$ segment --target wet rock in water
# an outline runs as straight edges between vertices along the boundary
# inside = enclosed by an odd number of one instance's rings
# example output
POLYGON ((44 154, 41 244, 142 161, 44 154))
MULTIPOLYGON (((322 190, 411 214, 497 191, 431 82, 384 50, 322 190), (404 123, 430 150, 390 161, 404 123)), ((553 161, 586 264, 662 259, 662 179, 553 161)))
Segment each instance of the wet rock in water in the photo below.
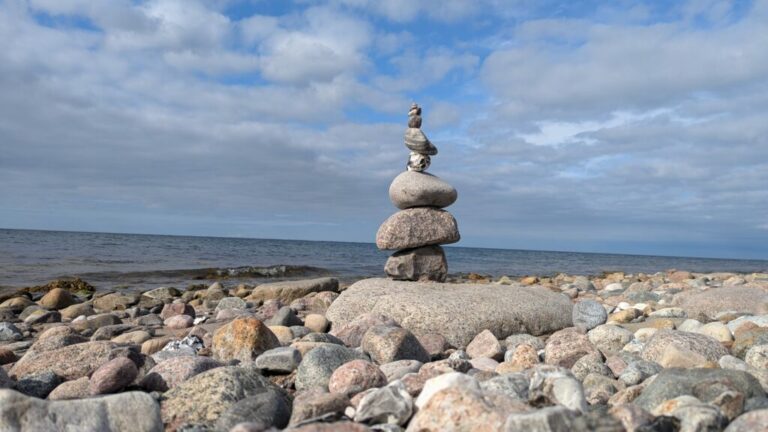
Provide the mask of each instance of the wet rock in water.
POLYGON ((391 326, 374 326, 367 331, 363 337, 361 344, 362 350, 370 355, 373 360, 379 364, 383 364, 398 360, 416 360, 426 364, 430 359, 429 355, 424 349, 416 337, 408 330, 401 327, 391 326))
POLYGON ((327 311, 326 316, 333 324, 333 329, 343 327, 365 313, 383 314, 393 319, 401 326, 417 334, 440 333, 452 346, 465 347, 476 335, 487 328, 498 338, 505 338, 510 335, 519 333, 544 334, 570 325, 572 305, 567 297, 540 287, 517 287, 501 285, 455 284, 404 282, 381 279, 366 279, 357 282, 343 292, 327 311))
POLYGON ((683 293, 680 304, 690 317, 704 321, 714 320, 719 312, 726 311, 733 311, 757 315, 768 313, 768 291, 755 287, 730 287, 726 288, 714 288, 699 292, 683 293))
POLYGON ((265 351, 281 346, 279 340, 262 322, 255 318, 239 318, 220 328, 214 333, 212 351, 214 358, 224 362, 235 359, 244 362, 252 361, 265 351))
POLYGON ((256 358, 255 363, 256 367, 265 371, 275 373, 289 373, 297 369, 302 360, 301 352, 293 347, 278 347, 266 351, 256 358))
POLYGON ((141 387, 148 391, 155 391, 164 392, 181 384, 194 376, 211 369, 223 366, 222 363, 208 357, 194 356, 181 356, 168 359, 158 364, 149 370, 140 383, 141 387))
POLYGON ((338 279, 326 277, 306 280, 287 281, 270 283, 260 285, 254 288, 250 295, 246 299, 252 301, 264 301, 274 299, 279 300, 286 304, 303 297, 311 293, 326 291, 338 292, 339 288, 338 279))
POLYGON ((251 397, 270 390, 279 392, 283 391, 259 374, 256 368, 230 366, 215 368, 196 375, 166 392, 161 398, 161 408, 163 421, 168 429, 174 429, 184 424, 198 425, 210 427, 214 425, 218 418, 238 401, 251 397))
POLYGON ((374 390, 364 396, 358 404, 354 419, 358 422, 376 424, 383 424, 404 425, 410 418, 413 412, 413 399, 407 391, 404 384, 398 380, 382 388, 374 390))
POLYGON ((394 326, 398 325, 396 321, 382 314, 370 313, 363 313, 342 324, 334 323, 333 327, 330 334, 335 336, 344 343, 347 347, 359 347, 362 341, 364 334, 372 327, 379 325, 383 325, 394 326))
POLYGON ((396 280, 425 281, 434 281, 441 282, 445 281, 447 270, 447 261, 442 247, 434 245, 402 250, 389 257, 385 265, 385 271, 388 276, 396 280))
POLYGON ((328 388, 331 393, 342 393, 348 396, 352 396, 363 391, 373 388, 384 386, 387 382, 386 378, 378 366, 370 362, 363 360, 353 360, 338 367, 332 374, 328 383, 328 388))
POLYGON ((516 413, 512 414, 508 417, 502 430, 509 432, 525 431, 546 432, 557 432, 574 431, 574 425, 575 413, 562 406, 556 406, 543 408, 530 412, 516 413))
POLYGON ((390 250, 397 250, 415 248, 423 246, 455 243, 459 241, 460 237, 456 221, 449 212, 429 207, 420 207, 399 211, 388 218, 380 227, 376 236, 376 244, 379 249, 390 250))
POLYGON ((708 361, 716 362, 722 357, 729 353, 719 342, 708 336, 699 334, 666 329, 657 331, 646 344, 641 354, 643 359, 651 361, 660 362, 663 357, 665 349, 670 345, 687 350, 700 355, 708 361))
POLYGON ((33 375, 29 375, 17 381, 15 385, 16 390, 28 396, 44 399, 60 384, 62 383, 62 378, 52 372, 42 372, 33 375))
POLYGON ((7 322, 0 322, 0 342, 12 342, 17 341, 23 339, 23 335, 21 331, 14 324, 7 322))
POLYGON ((125 357, 118 357, 100 366, 90 377, 89 391, 91 395, 98 395, 118 392, 134 381, 138 374, 138 370, 135 364, 129 359, 125 357))
POLYGON ((587 335, 590 342, 599 350, 605 354, 621 351, 623 347, 634 339, 634 334, 630 331, 619 326, 608 324, 603 324, 596 327, 589 331, 587 335))
POLYGON ((646 386, 641 395, 633 402, 650 412, 664 401, 685 395, 691 395, 696 396, 696 390, 722 384, 743 394, 748 398, 766 395, 759 383, 752 375, 742 371, 719 369, 684 369, 674 368, 662 370, 654 380, 646 386))
POLYGON ((91 396, 89 390, 90 381, 88 377, 83 377, 76 380, 68 381, 59 384, 48 396, 48 400, 58 400, 81 399, 86 398, 91 396))
POLYGON ((73 430, 115 432, 127 431, 140 432, 159 432, 163 430, 158 404, 149 394, 138 392, 130 392, 107 396, 79 400, 49 401, 29 397, 11 390, 0 390, 0 425, 14 425, 14 429, 35 431, 73 430))
POLYGON ((581 333, 575 328, 571 327, 556 332, 551 335, 547 341, 545 348, 544 359, 547 364, 570 368, 582 357, 589 354, 599 353, 589 340, 587 335, 581 333))
POLYGON ((77 303, 77 300, 67 291, 61 288, 54 288, 42 297, 37 303, 44 308, 54 310, 62 309, 77 303))
POLYGON ((304 357, 297 370, 295 385, 297 390, 304 390, 316 388, 327 389, 330 378, 333 373, 337 368, 346 363, 356 359, 367 360, 362 353, 346 347, 334 344, 321 344, 304 355, 304 357))
POLYGON ((428 173, 409 171, 405 171, 397 176, 390 185, 389 192, 390 199, 397 208, 402 209, 425 206, 441 208, 448 207, 456 201, 457 197, 457 192, 455 188, 438 177, 428 173))
POLYGON ((349 399, 346 395, 339 393, 327 393, 320 389, 311 389, 313 390, 297 392, 293 402, 293 409, 289 424, 294 425, 310 419, 328 416, 342 415, 347 407, 350 403, 349 399))
POLYGON ((89 375, 100 366, 108 361, 110 352, 117 346, 111 342, 97 341, 77 344, 42 352, 29 352, 16 363, 10 371, 10 375, 20 378, 43 371, 50 371, 67 380, 72 380, 89 375))
POLYGON ((588 330, 590 330, 606 322, 608 315, 604 307, 599 303, 593 300, 583 300, 575 304, 573 308, 572 317, 573 325, 577 327, 582 327, 588 330))
POLYGON ((249 423, 264 430, 272 427, 283 428, 287 425, 291 415, 291 403, 284 393, 271 388, 269 388, 264 391, 253 396, 248 397, 237 402, 220 415, 215 424, 215 430, 229 431, 238 424, 243 423, 249 423))

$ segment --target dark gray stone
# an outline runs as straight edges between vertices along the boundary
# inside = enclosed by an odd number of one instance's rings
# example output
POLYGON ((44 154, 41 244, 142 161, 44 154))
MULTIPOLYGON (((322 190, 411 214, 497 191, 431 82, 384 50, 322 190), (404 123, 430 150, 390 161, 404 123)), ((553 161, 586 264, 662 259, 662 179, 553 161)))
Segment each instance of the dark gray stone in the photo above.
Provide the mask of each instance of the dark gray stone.
POLYGON ((63 381, 61 377, 52 372, 43 372, 32 375, 29 375, 17 381, 15 388, 18 391, 28 396, 44 399, 63 381))
POLYGON ((573 325, 582 327, 587 330, 591 330, 599 325, 604 324, 607 320, 608 315, 604 307, 599 303, 593 300, 583 300, 575 304, 573 308, 572 315, 573 325))
POLYGON ((256 358, 255 362, 255 366, 260 369, 270 372, 277 373, 289 373, 297 369, 302 360, 301 354, 296 348, 290 347, 279 347, 266 351, 256 358))
POLYGON ((363 354, 355 350, 340 345, 332 344, 325 344, 312 349, 304 357, 298 368, 295 382, 296 390, 304 390, 316 388, 326 389, 331 376, 336 369, 343 364, 355 359, 367 360, 363 354))
POLYGON ((217 430, 226 431, 230 430, 239 423, 252 423, 266 429, 273 427, 282 428, 286 427, 291 415, 291 403, 282 391, 278 391, 273 388, 265 388, 263 392, 259 393, 236 402, 223 413, 221 415, 216 422, 215 427, 217 430))

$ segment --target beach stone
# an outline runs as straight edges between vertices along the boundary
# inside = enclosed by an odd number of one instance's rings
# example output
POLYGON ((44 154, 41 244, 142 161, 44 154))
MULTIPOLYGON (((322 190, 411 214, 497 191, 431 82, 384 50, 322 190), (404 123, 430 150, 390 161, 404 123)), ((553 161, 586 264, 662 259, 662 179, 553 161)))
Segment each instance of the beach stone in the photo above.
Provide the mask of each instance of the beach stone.
POLYGON ((88 341, 88 340, 79 334, 72 328, 65 326, 56 326, 43 331, 38 337, 38 338, 30 348, 27 354, 32 353, 38 353, 52 350, 88 341))
POLYGON ((100 366, 108 361, 110 353, 117 346, 113 343, 104 341, 97 341, 93 342, 86 342, 46 351, 38 352, 31 351, 24 355, 10 370, 10 375, 20 379, 44 370, 53 372, 67 380, 72 380, 89 375, 100 366))
POLYGON ((281 345, 286 345, 292 342, 294 337, 293 333, 289 327, 281 325, 271 325, 267 327, 277 338, 281 345))
POLYGON ((387 382, 391 382, 399 379, 409 373, 417 373, 423 365, 423 363, 416 360, 400 360, 380 365, 379 367, 382 373, 385 375, 387 382))
POLYGON ((246 302, 242 299, 238 297, 226 297, 219 300, 215 309, 215 313, 225 309, 236 309, 240 310, 248 308, 246 302))
POLYGON ((443 390, 452 387, 460 387, 469 389, 475 392, 481 392, 481 388, 477 379, 465 374, 457 372, 449 372, 429 379, 425 381, 423 388, 414 404, 420 409, 429 402, 434 395, 443 390))
POLYGON ((93 300, 93 307, 100 310, 105 311, 124 310, 132 305, 137 303, 138 299, 134 296, 130 296, 117 293, 110 293, 105 295, 98 297, 93 300))
POLYGON ((608 324, 602 324, 594 328, 587 333, 588 340, 599 350, 605 354, 621 351, 623 347, 634 339, 634 334, 630 331, 619 326, 608 324))
POLYGON ((7 309, 13 311, 14 313, 18 313, 22 311, 26 308, 36 304, 26 297, 21 296, 19 297, 14 297, 4 301, 5 302, 0 303, 0 309, 7 309))
POLYGON ((0 366, 7 364, 17 362, 18 358, 14 352, 14 351, 3 346, 0 346, 0 366))
POLYGON ((733 337, 727 325, 720 322, 711 322, 698 327, 693 332, 703 334, 713 338, 721 343, 729 343, 733 341, 733 337))
POLYGON ((413 400, 411 396, 407 391, 404 384, 400 381, 396 381, 382 388, 374 390, 364 396, 358 404, 354 419, 357 422, 377 424, 381 424, 404 425, 410 418, 413 412, 413 400))
POLYGON ((329 325, 329 321, 323 315, 317 314, 307 314, 304 320, 304 324, 307 328, 313 332, 321 333, 327 330, 329 325))
POLYGON ((390 185, 389 190, 389 195, 390 199, 395 206, 400 209, 427 206, 431 207, 444 208, 449 206, 455 202, 457 198, 457 190, 449 184, 438 177, 425 172, 405 171, 397 176, 390 185))
POLYGON ((508 351, 514 351, 517 346, 522 344, 526 344, 531 346, 538 351, 544 350, 545 344, 540 338, 529 334, 522 333, 520 334, 514 334, 507 337, 504 341, 504 345, 508 351))
POLYGON ((167 344, 173 340, 171 337, 165 336, 156 338, 150 339, 141 344, 141 353, 147 355, 151 355, 156 353, 162 350, 167 344))
POLYGON ((11 388, 13 388, 15 385, 14 381, 10 378, 5 370, 6 369, 0 368, 0 389, 11 388))
POLYGON ((121 324, 122 320, 118 317, 110 313, 103 313, 94 315, 87 316, 85 320, 79 321, 73 321, 71 325, 72 328, 79 331, 92 330, 96 330, 104 326, 121 324))
POLYGON ((755 368, 762 369, 768 369, 768 343, 763 345, 756 345, 748 349, 745 355, 744 359, 747 364, 755 368))
POLYGON ((689 395, 696 396, 697 390, 712 388, 719 385, 724 385, 728 388, 740 392, 748 398, 765 396, 765 393, 756 379, 746 372, 733 370, 700 368, 696 369, 689 369, 671 368, 662 370, 643 390, 640 396, 633 402, 644 409, 652 411, 663 402, 681 396, 689 395))
POLYGON ((11 342, 18 341, 23 339, 23 335, 21 331, 12 323, 6 322, 0 322, 0 342, 11 342))
POLYGON ((188 315, 174 315, 164 320, 164 325, 170 329, 183 329, 188 328, 193 326, 194 318, 188 315))
POLYGON ((335 322, 332 328, 330 334, 335 336, 344 343, 347 347, 359 347, 362 341, 364 334, 372 327, 379 325, 385 325, 394 326, 398 325, 396 321, 384 315, 376 313, 363 313, 342 324, 335 322))
POLYGON ((706 367, 710 361, 702 355, 685 348, 672 344, 668 344, 663 350, 661 357, 657 362, 664 368, 689 368, 706 367))
POLYGON ((398 360, 416 360, 424 363, 429 362, 430 358, 429 354, 424 349, 416 337, 409 330, 395 326, 373 326, 364 335, 361 343, 361 347, 364 352, 370 355, 375 362, 379 364, 383 364, 398 360))
POLYGON ((429 355, 431 359, 437 359, 442 355, 449 346, 444 336, 434 333, 418 334, 417 338, 429 355))
POLYGON ((613 377, 613 374, 609 367, 603 363, 601 354, 596 353, 589 354, 582 357, 572 366, 571 371, 575 377, 581 381, 583 381, 586 376, 594 373, 609 377, 613 377))
POLYGON ((293 410, 288 424, 295 425, 309 419, 316 418, 330 414, 342 414, 349 404, 349 399, 345 394, 339 393, 329 393, 325 392, 321 389, 314 389, 307 391, 301 391, 296 393, 293 403, 293 410))
POLYGON ((91 396, 89 390, 90 381, 88 377, 83 377, 76 380, 68 381, 63 382, 53 389, 48 396, 48 400, 58 400, 81 399, 86 398, 91 396))
POLYGON ((215 424, 215 430, 230 431, 237 425, 243 423, 249 423, 260 428, 256 430, 262 431, 273 427, 280 428, 287 426, 291 415, 291 404, 284 393, 271 388, 269 388, 262 392, 238 401, 220 415, 215 424))
POLYGON ((34 310, 29 316, 27 316, 24 320, 25 323, 33 325, 35 324, 52 323, 56 323, 61 322, 61 314, 57 311, 48 311, 44 309, 34 310))
POLYGON ((222 363, 208 357, 196 356, 180 356, 167 359, 157 364, 148 371, 141 381, 140 386, 147 391, 153 391, 164 392, 177 386, 195 376, 208 370, 223 366, 222 363))
POLYGON ((90 340, 94 341, 99 340, 109 340, 116 336, 135 329, 137 328, 131 324, 115 324, 101 327, 96 330, 92 335, 90 340))
POLYGON ((376 365, 370 362, 363 360, 353 360, 338 367, 331 376, 328 383, 328 388, 331 393, 342 393, 348 396, 352 396, 368 389, 384 386, 387 382, 386 377, 376 365))
POLYGON ((39 305, 47 309, 56 309, 54 310, 62 309, 77 303, 77 301, 72 294, 67 291, 60 288, 54 288, 44 295, 38 302, 39 305))
POLYGON ((278 347, 266 351, 257 357, 255 361, 255 366, 260 369, 274 373, 289 373, 297 369, 302 360, 302 356, 298 349, 291 347, 278 347))
POLYGON ((302 325, 303 323, 298 317, 294 311, 288 306, 284 306, 279 309, 274 316, 265 322, 267 325, 274 326, 284 326, 288 327, 293 326, 302 325))
POLYGON ((530 368, 539 363, 539 358, 536 349, 529 345, 525 344, 520 344, 515 349, 509 359, 504 362, 504 366, 496 369, 497 373, 502 373, 519 372, 530 368))
POLYGON ((455 218, 446 211, 428 207, 420 207, 399 211, 388 218, 380 227, 376 236, 376 243, 378 248, 384 250, 397 250, 415 248, 423 246, 455 243, 460 240, 460 236, 455 218))
POLYGON ((724 288, 715 288, 699 292, 684 293, 679 296, 680 306, 688 312, 688 316, 705 322, 715 319, 718 314, 724 311, 732 311, 754 315, 768 314, 768 290, 756 287, 738 286, 724 288))
POLYGON ((26 396, 11 390, 0 390, 0 425, 6 425, 16 430, 42 431, 67 430, 117 432, 125 431, 144 432, 162 432, 163 428, 157 403, 149 394, 138 392, 130 392, 107 396, 77 400, 55 401, 48 401, 26 396))
POLYGON ((62 378, 52 372, 41 372, 31 375, 29 375, 17 381, 14 388, 18 391, 28 396, 44 399, 60 384, 62 383, 62 378))
POLYGON ((573 325, 582 327, 588 330, 590 330, 606 322, 608 315, 604 307, 599 303, 593 300, 582 300, 574 305, 572 313, 572 317, 573 325))
POLYGON ((618 376, 618 380, 628 386, 639 384, 646 380, 648 378, 660 372, 663 368, 657 363, 643 360, 638 360, 634 361, 631 361, 618 376))
POLYGON ((656 362, 660 362, 664 354, 666 347, 670 345, 696 353, 704 357, 707 361, 716 362, 722 357, 728 354, 728 351, 716 340, 708 336, 696 333, 685 332, 664 329, 656 332, 645 345, 641 355, 643 359, 656 362))
POLYGON ((484 392, 495 392, 502 393, 509 397, 523 401, 528 401, 528 391, 530 382, 524 373, 509 373, 496 376, 484 381, 480 382, 479 385, 484 392))
POLYGON ((118 344, 124 344, 137 345, 141 346, 144 342, 152 338, 151 334, 147 331, 143 330, 137 330, 119 335, 112 338, 111 341, 118 344))
POLYGON ((567 297, 540 287, 516 287, 503 285, 453 284, 406 282, 375 278, 358 281, 343 292, 327 311, 326 316, 333 324, 333 329, 343 327, 365 313, 382 314, 395 320, 400 326, 418 334, 439 333, 454 347, 464 347, 481 331, 489 329, 499 340, 518 333, 527 333, 537 335, 548 333, 571 325, 571 302, 567 297))
POLYGON ((445 280, 447 272, 447 261, 443 250, 440 246, 434 245, 410 249, 400 250, 389 257, 385 265, 385 271, 388 276, 396 280, 425 281, 435 281, 442 282, 445 280))
POLYGON ((472 359, 485 357, 494 359, 501 360, 504 352, 500 343, 490 330, 482 330, 467 346, 466 351, 470 358, 472 359))
POLYGON ((164 300, 170 301, 176 298, 181 296, 182 294, 179 290, 173 287, 159 287, 142 293, 142 295, 153 299, 164 300))
POLYGON ((258 369, 249 367, 226 366, 211 369, 196 375, 164 393, 161 399, 161 410, 163 421, 167 429, 174 430, 184 424, 188 424, 212 427, 222 414, 239 401, 268 391, 283 392, 280 388, 271 383, 267 378, 258 373, 258 369))
POLYGON ((725 432, 768 432, 768 409, 759 409, 742 414, 732 421, 725 430, 725 432))
POLYGON ((234 359, 249 363, 265 351, 280 346, 280 342, 273 332, 268 329, 262 322, 255 318, 238 318, 215 331, 211 351, 215 359, 226 362, 234 359))
POLYGON ((566 368, 570 368, 582 357, 589 354, 600 353, 589 340, 587 335, 580 333, 575 327, 570 327, 553 333, 549 338, 545 346, 544 358, 546 364, 560 366, 566 368))
POLYGON ((741 332, 737 332, 735 339, 731 348, 733 355, 742 359, 745 357, 746 353, 752 346, 768 344, 768 328, 759 327, 746 330, 741 332))
POLYGON ((162 320, 166 320, 174 316, 181 315, 187 315, 193 318, 196 316, 194 308, 190 305, 185 303, 170 303, 164 305, 162 310, 159 315, 162 320))
POLYGON ((338 279, 334 278, 325 277, 313 279, 277 282, 264 284, 255 287, 251 293, 246 299, 250 301, 263 301, 275 299, 287 304, 311 293, 327 291, 338 292, 339 288, 338 279))
POLYGON ((532 412, 518 413, 511 414, 507 419, 504 426, 503 431, 508 432, 528 431, 543 432, 556 432, 575 431, 574 422, 575 414, 566 408, 561 406, 554 406, 539 409, 532 412))
POLYGON ((332 344, 321 344, 305 354, 297 370, 295 382, 295 386, 297 390, 305 390, 314 388, 327 389, 329 381, 334 371, 340 366, 353 360, 367 360, 363 354, 357 351, 340 345, 332 344))
POLYGON ((410 127, 406 129, 405 136, 405 145, 411 151, 421 155, 432 156, 437 154, 438 152, 437 148, 432 144, 420 128, 416 127, 410 127))
POLYGON ((118 357, 104 364, 94 371, 90 378, 89 391, 91 395, 98 395, 118 392, 126 386, 134 381, 138 374, 138 370, 135 364, 129 359, 125 357, 118 357))
POLYGON ((412 418, 408 426, 408 431, 433 432, 453 430, 472 431, 495 431, 502 430, 507 418, 511 414, 527 411, 531 408, 522 402, 499 393, 492 393, 485 395, 478 389, 455 386, 451 386, 434 394, 421 407, 412 418))

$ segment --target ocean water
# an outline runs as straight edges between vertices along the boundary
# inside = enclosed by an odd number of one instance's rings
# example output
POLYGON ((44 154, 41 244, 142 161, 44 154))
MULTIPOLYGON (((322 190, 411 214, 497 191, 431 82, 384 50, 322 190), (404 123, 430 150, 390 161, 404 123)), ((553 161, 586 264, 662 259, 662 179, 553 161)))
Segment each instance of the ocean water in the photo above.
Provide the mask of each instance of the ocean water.
MULTIPOLYGON (((209 283, 220 274, 236 275, 228 279, 238 282, 260 281, 271 278, 259 268, 280 265, 294 266, 286 269, 277 268, 278 276, 298 278, 319 275, 332 275, 351 280, 360 277, 383 276, 383 266, 389 253, 377 250, 375 244, 332 242, 124 234, 67 232, 0 229, 0 288, 35 286, 61 277, 80 277, 99 288, 107 289, 119 287, 141 289, 167 285, 184 287, 192 283, 209 283)), ((673 268, 701 272, 768 272, 768 261, 645 256, 452 247, 446 247, 450 273, 478 273, 496 276, 549 275, 561 272, 572 274, 595 275, 609 271, 641 272, 650 273, 673 268)))

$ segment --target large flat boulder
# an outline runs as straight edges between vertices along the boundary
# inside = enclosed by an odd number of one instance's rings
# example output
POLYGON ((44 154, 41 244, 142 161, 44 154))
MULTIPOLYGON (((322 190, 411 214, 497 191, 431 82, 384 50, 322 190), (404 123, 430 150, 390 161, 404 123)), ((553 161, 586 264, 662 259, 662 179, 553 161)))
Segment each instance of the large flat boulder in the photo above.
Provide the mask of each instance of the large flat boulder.
POLYGON ((428 283, 397 281, 380 278, 360 280, 347 289, 335 300, 326 313, 334 328, 345 325, 364 313, 383 314, 397 321, 400 325, 416 334, 438 333, 444 336, 448 342, 457 347, 464 347, 478 334, 488 328, 499 340, 513 334, 524 333, 536 335, 548 333, 571 326, 572 302, 565 296, 537 286, 524 287, 500 285, 428 283))
POLYGON ((721 312, 731 311, 759 315, 768 313, 768 290, 755 286, 738 286, 734 287, 713 288, 703 291, 694 291, 682 293, 677 296, 676 302, 688 313, 688 317, 704 321, 712 320, 721 312))
POLYGON ((329 291, 338 292, 339 288, 339 284, 337 279, 328 277, 304 280, 287 281, 268 283, 257 286, 246 299, 253 301, 263 301, 273 299, 277 299, 287 304, 297 299, 314 292, 329 291))

